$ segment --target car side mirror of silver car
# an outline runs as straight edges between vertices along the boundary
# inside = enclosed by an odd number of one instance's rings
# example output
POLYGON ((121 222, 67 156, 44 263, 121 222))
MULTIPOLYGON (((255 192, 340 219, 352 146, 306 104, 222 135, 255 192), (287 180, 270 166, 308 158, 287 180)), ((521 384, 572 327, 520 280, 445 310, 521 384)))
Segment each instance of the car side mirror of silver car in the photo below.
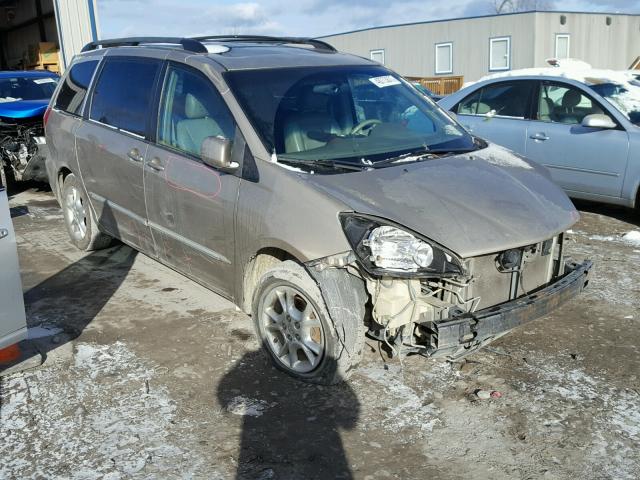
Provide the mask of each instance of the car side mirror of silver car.
POLYGON ((228 171, 237 169, 239 167, 238 163, 231 160, 232 142, 226 138, 218 136, 211 136, 204 139, 201 146, 201 158, 205 164, 215 168, 228 171))
POLYGON ((584 127, 600 129, 613 129, 617 127, 616 123, 607 115, 601 114, 592 114, 584 117, 581 124, 584 127))

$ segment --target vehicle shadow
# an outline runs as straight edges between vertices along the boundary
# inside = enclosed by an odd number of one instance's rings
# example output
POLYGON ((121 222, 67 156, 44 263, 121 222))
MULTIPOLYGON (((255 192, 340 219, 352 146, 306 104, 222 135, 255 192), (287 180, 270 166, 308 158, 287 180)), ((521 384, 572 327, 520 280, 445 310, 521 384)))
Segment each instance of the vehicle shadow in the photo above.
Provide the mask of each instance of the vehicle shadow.
POLYGON ((578 210, 598 214, 617 219, 618 220, 629 223, 636 226, 640 226, 640 213, 629 208, 625 208, 625 207, 581 200, 573 199, 572 201, 578 210))
POLYGON ((222 379, 217 389, 217 400, 228 417, 240 416, 242 423, 236 479, 352 479, 353 475, 343 445, 340 430, 349 430, 355 428, 359 417, 360 403, 353 389, 345 382, 329 387, 306 384, 292 378, 274 368, 262 351, 253 351, 244 355, 222 379))
MULTIPOLYGON (((19 343, 22 356, 12 362, 0 364, 0 373, 24 363, 27 367, 37 366, 45 361, 49 352, 77 338, 95 318, 123 283, 132 267, 138 252, 122 243, 106 249, 94 251, 31 288, 24 293, 24 299, 29 338, 19 343)), ((110 215, 110 211, 106 209, 104 215, 110 215)))

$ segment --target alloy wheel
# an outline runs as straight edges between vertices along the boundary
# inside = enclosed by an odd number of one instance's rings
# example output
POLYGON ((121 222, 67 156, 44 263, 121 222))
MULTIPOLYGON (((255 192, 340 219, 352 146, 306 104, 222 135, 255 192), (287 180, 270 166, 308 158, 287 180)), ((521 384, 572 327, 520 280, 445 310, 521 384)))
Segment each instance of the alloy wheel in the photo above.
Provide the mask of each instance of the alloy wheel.
POLYGON ((276 359, 285 367, 296 373, 308 373, 315 369, 320 363, 323 357, 325 346, 325 334, 322 322, 315 308, 305 295, 293 287, 286 285, 278 285, 265 292, 263 297, 260 320, 266 343, 276 359))

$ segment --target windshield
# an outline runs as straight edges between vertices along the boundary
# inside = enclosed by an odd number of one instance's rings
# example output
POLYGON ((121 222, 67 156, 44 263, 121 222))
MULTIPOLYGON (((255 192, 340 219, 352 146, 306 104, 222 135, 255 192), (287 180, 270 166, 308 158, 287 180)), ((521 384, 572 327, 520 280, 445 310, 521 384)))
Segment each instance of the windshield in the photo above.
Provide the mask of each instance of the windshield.
POLYGON ((593 90, 603 97, 629 119, 635 126, 640 126, 640 82, 634 80, 625 84, 611 82, 589 85, 593 90))
POLYGON ((280 158, 291 158, 306 162, 328 160, 366 164, 387 160, 391 157, 415 152, 472 150, 478 148, 470 135, 459 126, 446 114, 424 98, 408 83, 384 68, 383 67, 337 67, 234 71, 225 74, 229 85, 268 149, 280 158))
POLYGON ((51 98, 56 87, 58 79, 55 77, 46 76, 38 77, 17 77, 0 78, 0 103, 24 100, 45 100, 51 98))

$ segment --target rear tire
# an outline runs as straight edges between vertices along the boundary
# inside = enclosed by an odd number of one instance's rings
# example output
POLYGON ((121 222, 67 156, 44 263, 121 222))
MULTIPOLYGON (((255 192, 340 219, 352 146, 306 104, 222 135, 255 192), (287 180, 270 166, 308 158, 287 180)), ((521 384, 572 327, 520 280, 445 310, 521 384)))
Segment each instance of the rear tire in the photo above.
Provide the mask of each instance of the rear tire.
POLYGON ((362 319, 355 316, 345 315, 332 319, 329 313, 318 285, 302 266, 292 261, 285 261, 273 267, 262 276, 257 285, 253 296, 252 313, 255 328, 264 349, 277 368, 296 378, 306 382, 327 385, 336 384, 348 378, 361 357, 364 344, 364 325, 362 319))
POLYGON ((99 230, 90 206, 87 195, 81 183, 74 174, 69 174, 64 180, 62 189, 60 202, 64 213, 65 225, 72 243, 78 248, 85 251, 99 250, 109 246, 113 243, 113 238, 99 230))

